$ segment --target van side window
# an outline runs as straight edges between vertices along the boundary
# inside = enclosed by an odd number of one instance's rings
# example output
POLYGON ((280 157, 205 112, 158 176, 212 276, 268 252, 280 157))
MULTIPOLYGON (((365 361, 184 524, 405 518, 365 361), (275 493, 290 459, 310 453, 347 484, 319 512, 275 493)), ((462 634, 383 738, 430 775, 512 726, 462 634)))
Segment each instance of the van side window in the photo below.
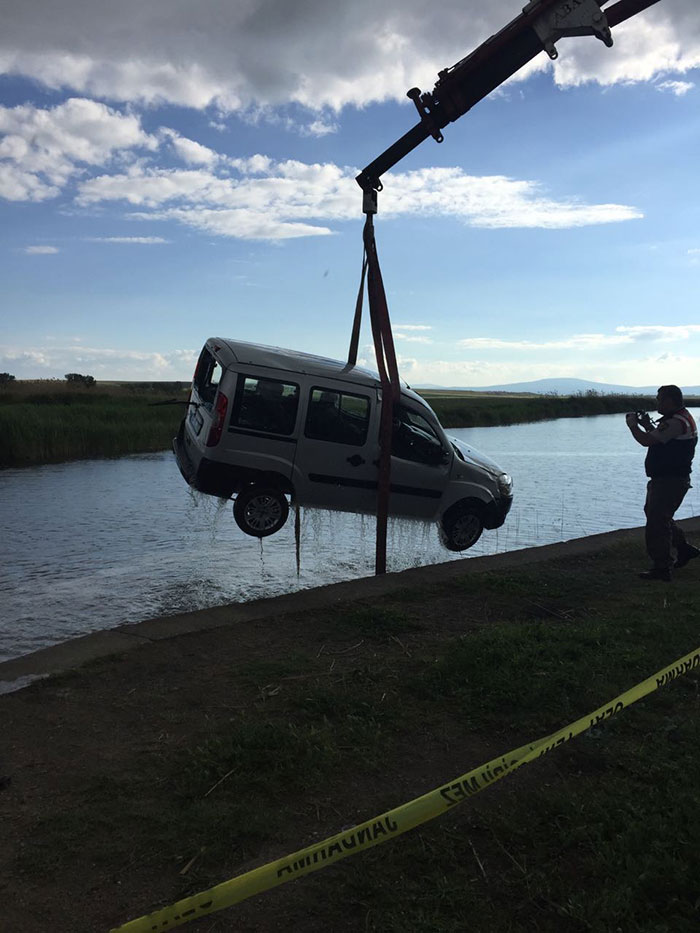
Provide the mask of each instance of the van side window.
POLYGON ((369 422, 370 404, 368 397, 315 387, 311 390, 305 428, 305 436, 313 439, 357 446, 363 446, 366 440, 369 422))
POLYGON ((196 389, 205 407, 212 408, 223 371, 221 366, 205 347, 201 353, 198 361, 193 381, 196 389))
POLYGON ((394 414, 392 426, 392 455, 398 458, 431 465, 437 465, 446 462, 446 453, 440 440, 432 426, 421 414, 398 404, 394 409, 394 414))
POLYGON ((240 374, 230 424, 239 428, 281 435, 290 435, 294 431, 299 399, 299 386, 278 380, 248 376, 240 374))

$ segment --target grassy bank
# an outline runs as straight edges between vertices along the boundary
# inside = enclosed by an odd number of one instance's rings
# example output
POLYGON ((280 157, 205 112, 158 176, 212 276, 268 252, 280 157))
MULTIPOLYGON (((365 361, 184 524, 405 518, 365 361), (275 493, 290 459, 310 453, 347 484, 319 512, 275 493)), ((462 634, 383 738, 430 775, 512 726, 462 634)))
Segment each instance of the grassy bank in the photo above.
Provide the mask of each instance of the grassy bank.
MULTIPOLYGON (((466 427, 500 425, 539 421, 564 417, 580 417, 619 413, 636 410, 655 411, 655 400, 649 397, 618 395, 534 396, 515 396, 493 395, 487 396, 426 394, 422 393, 445 427, 466 427)), ((700 400, 688 400, 687 405, 700 405, 700 400)))
MULTIPOLYGON (((688 565, 682 584, 642 586, 634 574, 642 547, 620 546, 606 552, 494 573, 467 573, 453 582, 400 592, 365 605, 351 604, 164 641, 0 698, 12 781, 0 797, 6 839, 0 859, 9 929, 63 933, 104 930, 389 809, 589 712, 697 646, 700 569, 688 565)), ((434 821, 386 845, 190 925, 192 931, 274 931, 289 929, 407 933, 614 931, 635 933, 691 933, 700 921, 700 823, 696 816, 700 775, 700 676, 696 670, 434 821)))
MULTIPOLYGON (((153 404, 174 398, 186 401, 188 389, 181 383, 100 383, 92 388, 75 388, 57 380, 15 383, 0 389, 0 467, 21 466, 74 459, 119 455, 165 449, 169 447, 183 413, 183 406, 153 404)), ((590 416, 640 409, 653 410, 653 399, 628 396, 507 396, 498 394, 482 396, 472 393, 452 393, 443 395, 433 390, 423 394, 446 428, 515 424, 564 417, 590 416)), ((696 398, 687 404, 700 405, 696 398)))
POLYGON ((165 449, 169 447, 183 413, 185 406, 153 404, 176 398, 186 401, 188 389, 174 383, 138 384, 132 387, 98 385, 92 388, 73 388, 63 382, 20 383, 0 389, 0 467, 21 466, 93 457, 114 456, 165 449))

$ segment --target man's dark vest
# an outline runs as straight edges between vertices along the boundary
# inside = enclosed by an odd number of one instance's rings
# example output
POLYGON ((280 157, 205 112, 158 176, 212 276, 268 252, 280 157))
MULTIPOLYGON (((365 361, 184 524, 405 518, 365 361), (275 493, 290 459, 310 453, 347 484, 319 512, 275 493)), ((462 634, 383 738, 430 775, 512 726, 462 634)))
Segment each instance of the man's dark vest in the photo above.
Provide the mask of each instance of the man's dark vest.
POLYGON ((665 443, 652 444, 648 449, 645 461, 646 474, 652 478, 671 476, 688 476, 692 469, 691 465, 697 444, 697 429, 694 419, 688 410, 684 408, 672 414, 662 417, 659 422, 659 426, 663 423, 676 419, 680 420, 684 426, 684 431, 677 437, 665 443))

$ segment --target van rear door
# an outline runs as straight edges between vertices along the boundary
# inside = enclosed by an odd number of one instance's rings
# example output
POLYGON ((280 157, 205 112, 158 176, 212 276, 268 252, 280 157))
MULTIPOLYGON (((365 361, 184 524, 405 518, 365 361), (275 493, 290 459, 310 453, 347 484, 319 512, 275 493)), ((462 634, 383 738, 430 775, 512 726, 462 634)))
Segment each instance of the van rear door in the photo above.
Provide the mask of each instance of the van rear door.
POLYGON ((294 484, 300 504, 343 511, 372 513, 376 511, 378 464, 378 397, 374 388, 349 387, 314 384, 307 390, 305 415, 294 463, 294 484))
POLYGON ((214 419, 214 406, 218 389, 223 373, 223 369, 221 364, 210 347, 206 344, 200 354, 194 375, 190 403, 186 416, 187 426, 185 433, 186 442, 192 439, 198 448, 204 448, 214 419))

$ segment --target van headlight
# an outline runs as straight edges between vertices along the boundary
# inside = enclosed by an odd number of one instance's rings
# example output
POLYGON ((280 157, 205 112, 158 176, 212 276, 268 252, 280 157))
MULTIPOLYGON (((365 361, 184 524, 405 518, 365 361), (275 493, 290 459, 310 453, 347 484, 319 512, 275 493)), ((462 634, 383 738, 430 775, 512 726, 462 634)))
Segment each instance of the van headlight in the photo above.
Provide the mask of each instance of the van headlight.
POLYGON ((498 478, 498 488, 501 495, 507 497, 512 496, 513 490, 513 482, 511 477, 509 474, 503 473, 498 478))

